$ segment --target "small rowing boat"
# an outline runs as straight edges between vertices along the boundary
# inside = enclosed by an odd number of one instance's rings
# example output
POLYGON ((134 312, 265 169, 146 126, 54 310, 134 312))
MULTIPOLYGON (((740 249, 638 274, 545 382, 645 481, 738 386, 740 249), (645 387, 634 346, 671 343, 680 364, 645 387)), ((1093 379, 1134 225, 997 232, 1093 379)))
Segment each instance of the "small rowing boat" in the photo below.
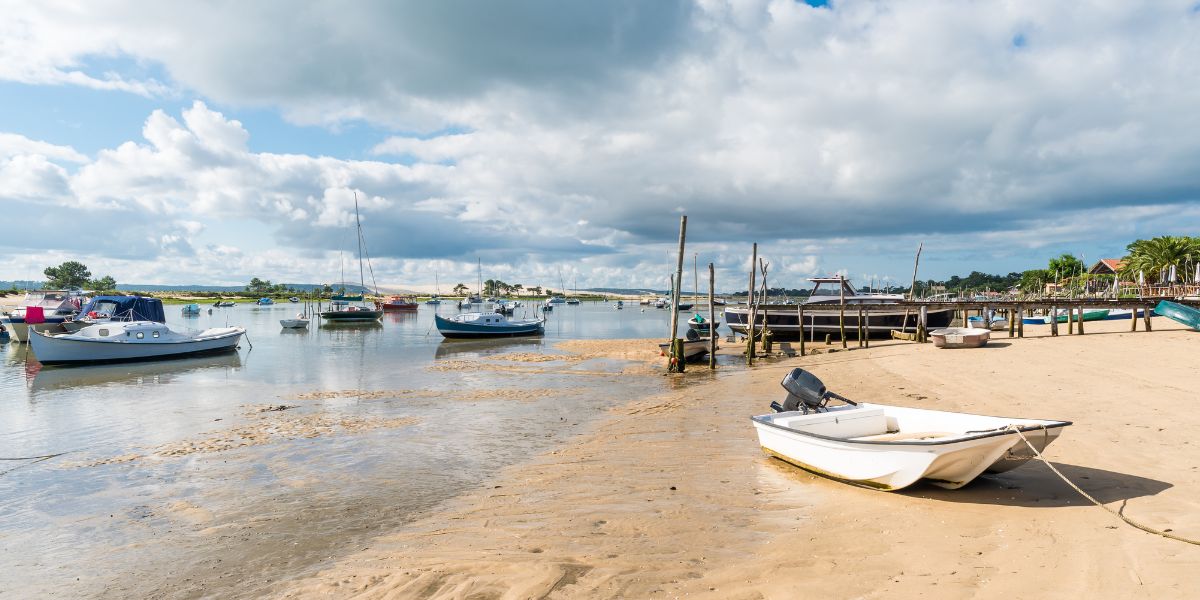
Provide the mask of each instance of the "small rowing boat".
POLYGON ((1069 421, 998 417, 856 402, 828 391, 818 378, 797 367, 781 383, 789 394, 783 404, 771 403, 776 413, 751 417, 761 446, 767 454, 817 474, 863 486, 890 491, 902 489, 924 479, 939 487, 958 489, 984 473, 999 473, 1019 467, 1034 456, 1025 439, 1041 453, 1058 436, 1069 421), (832 399, 843 401, 843 406, 827 406, 832 399))
POLYGON ((929 335, 936 347, 949 349, 958 348, 976 348, 987 344, 990 337, 990 330, 986 329, 960 328, 953 327, 930 330, 929 335))
POLYGON ((1153 312, 1169 318, 1194 329, 1200 330, 1200 310, 1195 308, 1174 302, 1164 300, 1159 302, 1153 312))

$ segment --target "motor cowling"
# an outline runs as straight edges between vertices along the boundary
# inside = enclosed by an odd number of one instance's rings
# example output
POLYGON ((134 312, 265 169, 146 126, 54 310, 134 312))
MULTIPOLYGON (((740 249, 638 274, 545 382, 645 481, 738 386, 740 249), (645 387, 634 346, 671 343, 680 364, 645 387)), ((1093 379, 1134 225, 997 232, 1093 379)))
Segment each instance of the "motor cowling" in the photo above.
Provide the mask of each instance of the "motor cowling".
POLYGON ((829 392, 821 380, 811 373, 801 368, 795 368, 784 377, 780 385, 789 393, 782 405, 784 411, 801 411, 805 413, 818 411, 824 408, 829 398, 829 392))

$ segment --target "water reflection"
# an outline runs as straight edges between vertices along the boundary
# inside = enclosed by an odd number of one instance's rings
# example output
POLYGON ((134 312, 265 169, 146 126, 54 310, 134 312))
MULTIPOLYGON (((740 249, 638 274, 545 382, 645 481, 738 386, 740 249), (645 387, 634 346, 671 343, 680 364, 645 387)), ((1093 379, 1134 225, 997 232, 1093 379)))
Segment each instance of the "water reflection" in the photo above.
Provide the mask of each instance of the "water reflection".
POLYGON ((477 340, 467 339, 445 339, 436 347, 435 358, 439 359, 473 357, 500 354, 510 352, 537 352, 542 350, 546 344, 539 338, 498 338, 496 339, 477 340))
POLYGON ((124 383, 169 385, 181 375, 211 369, 239 369, 243 365, 241 353, 234 352, 213 356, 185 358, 164 361, 102 365, 68 366, 45 366, 33 360, 28 361, 26 371, 31 392, 36 393, 68 388, 124 383))

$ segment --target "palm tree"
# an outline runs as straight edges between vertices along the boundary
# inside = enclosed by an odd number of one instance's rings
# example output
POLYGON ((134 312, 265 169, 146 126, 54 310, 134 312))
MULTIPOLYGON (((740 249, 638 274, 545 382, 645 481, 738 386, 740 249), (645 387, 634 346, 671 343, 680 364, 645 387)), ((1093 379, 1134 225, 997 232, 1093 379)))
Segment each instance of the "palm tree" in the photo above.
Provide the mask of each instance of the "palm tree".
POLYGON ((462 283, 458 283, 453 289, 453 294, 457 296, 463 295, 468 288, 462 283))
POLYGON ((1123 260, 1121 275, 1130 280, 1136 279, 1138 273, 1144 273, 1146 278, 1164 280, 1169 277, 1171 267, 1175 267, 1176 279, 1187 276, 1184 272, 1187 267, 1200 261, 1200 239, 1184 236, 1161 236, 1146 240, 1137 240, 1127 246, 1129 254, 1123 260))

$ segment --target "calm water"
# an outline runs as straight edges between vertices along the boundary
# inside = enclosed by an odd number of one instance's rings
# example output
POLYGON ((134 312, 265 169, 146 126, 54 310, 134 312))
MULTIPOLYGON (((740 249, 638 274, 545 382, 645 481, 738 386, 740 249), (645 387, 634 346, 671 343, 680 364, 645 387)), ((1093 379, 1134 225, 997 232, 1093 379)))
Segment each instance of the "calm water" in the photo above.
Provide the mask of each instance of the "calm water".
MULTIPOLYGON (((21 343, 0 347, 0 458, 17 458, 69 452, 46 462, 0 460, 0 597, 158 595, 173 597, 259 595, 282 575, 307 571, 453 496, 483 484, 491 473, 573 436, 608 407, 663 388, 663 377, 621 375, 622 364, 605 360, 524 363, 487 359, 506 353, 556 353, 552 344, 563 339, 666 338, 669 312, 634 305, 617 312, 609 302, 555 307, 542 338, 483 341, 444 341, 433 327, 433 306, 424 306, 415 314, 386 314, 382 324, 371 326, 310 326, 312 330, 281 330, 277 320, 295 315, 299 306, 206 308, 200 317, 182 318, 178 306, 167 306, 168 324, 176 329, 231 325, 246 326, 249 335, 238 354, 143 364, 42 368, 21 343), (414 425, 368 428, 355 432, 280 434, 269 429, 278 421, 323 417, 364 421, 415 418, 414 425), (271 443, 164 457, 154 451, 164 445, 239 437, 236 428, 265 426, 271 443), (297 405, 285 413, 257 413, 267 404, 297 405), (317 396, 312 393, 351 390, 375 392, 317 396), (135 455, 134 461, 94 464, 135 455), (506 368, 471 368, 474 363, 506 368)), ((445 316, 459 311, 449 303, 438 308, 445 316)))

